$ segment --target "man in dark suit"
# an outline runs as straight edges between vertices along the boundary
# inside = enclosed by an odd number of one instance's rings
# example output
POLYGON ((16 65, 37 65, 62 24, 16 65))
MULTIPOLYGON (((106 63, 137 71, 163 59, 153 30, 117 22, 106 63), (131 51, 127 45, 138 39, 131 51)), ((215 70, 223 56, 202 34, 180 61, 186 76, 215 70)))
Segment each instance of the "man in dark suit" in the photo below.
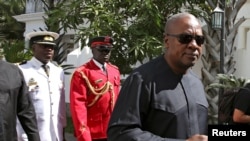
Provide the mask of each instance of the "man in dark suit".
POLYGON ((35 111, 28 92, 28 88, 25 82, 25 80, 22 72, 18 67, 13 64, 0 60, 0 140, 3 141, 17 141, 16 123, 16 119, 17 117, 20 121, 29 141, 40 141, 37 125, 36 116, 35 111))

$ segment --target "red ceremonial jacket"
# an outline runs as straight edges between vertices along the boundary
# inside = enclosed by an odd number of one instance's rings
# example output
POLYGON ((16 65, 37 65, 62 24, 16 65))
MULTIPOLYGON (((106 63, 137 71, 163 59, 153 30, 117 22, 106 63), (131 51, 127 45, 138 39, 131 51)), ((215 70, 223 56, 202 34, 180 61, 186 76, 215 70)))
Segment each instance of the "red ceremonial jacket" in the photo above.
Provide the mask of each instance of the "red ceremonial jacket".
POLYGON ((120 74, 119 69, 115 66, 109 63, 108 62, 106 66, 107 74, 100 69, 94 62, 95 61, 91 60, 83 65, 77 68, 73 74, 71 79, 70 90, 70 108, 73 122, 75 131, 75 135, 78 141, 92 141, 92 139, 103 139, 107 138, 106 132, 112 110, 120 90, 120 74))

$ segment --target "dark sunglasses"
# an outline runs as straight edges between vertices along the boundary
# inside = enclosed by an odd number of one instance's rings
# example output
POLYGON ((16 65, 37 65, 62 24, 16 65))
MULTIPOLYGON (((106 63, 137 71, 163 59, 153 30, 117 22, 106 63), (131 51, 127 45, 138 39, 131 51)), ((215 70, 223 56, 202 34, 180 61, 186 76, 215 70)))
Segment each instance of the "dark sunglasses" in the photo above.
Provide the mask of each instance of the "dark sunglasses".
POLYGON ((185 44, 187 44, 190 43, 194 38, 196 42, 199 46, 203 44, 205 40, 204 36, 198 35, 184 34, 167 34, 167 36, 169 36, 176 37, 180 43, 185 44))
POLYGON ((112 46, 108 46, 102 45, 100 46, 96 46, 95 48, 100 52, 105 53, 103 52, 108 53, 112 50, 112 46))

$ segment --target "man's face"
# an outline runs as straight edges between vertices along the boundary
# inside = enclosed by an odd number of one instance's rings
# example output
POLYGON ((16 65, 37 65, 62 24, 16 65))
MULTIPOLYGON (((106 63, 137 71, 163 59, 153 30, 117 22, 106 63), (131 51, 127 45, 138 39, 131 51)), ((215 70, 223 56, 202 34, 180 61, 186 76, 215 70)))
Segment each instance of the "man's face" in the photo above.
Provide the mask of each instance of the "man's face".
POLYGON ((39 44, 33 44, 32 47, 32 49, 34 56, 35 57, 40 61, 43 63, 45 63, 49 62, 52 58, 54 54, 54 47, 53 45, 39 44))
POLYGON ((106 62, 108 62, 110 57, 111 53, 112 46, 104 45, 97 45, 94 47, 92 47, 93 58, 100 63, 103 64, 106 62))
POLYGON ((166 35, 165 36, 165 46, 167 49, 166 55, 167 57, 168 63, 175 67, 180 69, 184 68, 188 68, 194 65, 195 63, 201 55, 202 51, 202 45, 204 41, 204 38, 202 34, 202 29, 198 21, 192 18, 188 17, 185 18, 177 20, 175 26, 173 26, 172 30, 166 35))

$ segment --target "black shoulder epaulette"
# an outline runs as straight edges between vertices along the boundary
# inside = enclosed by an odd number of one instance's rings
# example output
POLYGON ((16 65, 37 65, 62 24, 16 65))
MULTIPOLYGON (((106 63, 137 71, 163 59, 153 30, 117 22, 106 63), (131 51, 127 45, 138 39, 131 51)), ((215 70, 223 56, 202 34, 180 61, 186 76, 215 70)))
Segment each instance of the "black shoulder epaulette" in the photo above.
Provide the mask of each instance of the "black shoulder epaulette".
POLYGON ((18 64, 21 65, 28 63, 27 62, 27 60, 24 61, 18 64))

